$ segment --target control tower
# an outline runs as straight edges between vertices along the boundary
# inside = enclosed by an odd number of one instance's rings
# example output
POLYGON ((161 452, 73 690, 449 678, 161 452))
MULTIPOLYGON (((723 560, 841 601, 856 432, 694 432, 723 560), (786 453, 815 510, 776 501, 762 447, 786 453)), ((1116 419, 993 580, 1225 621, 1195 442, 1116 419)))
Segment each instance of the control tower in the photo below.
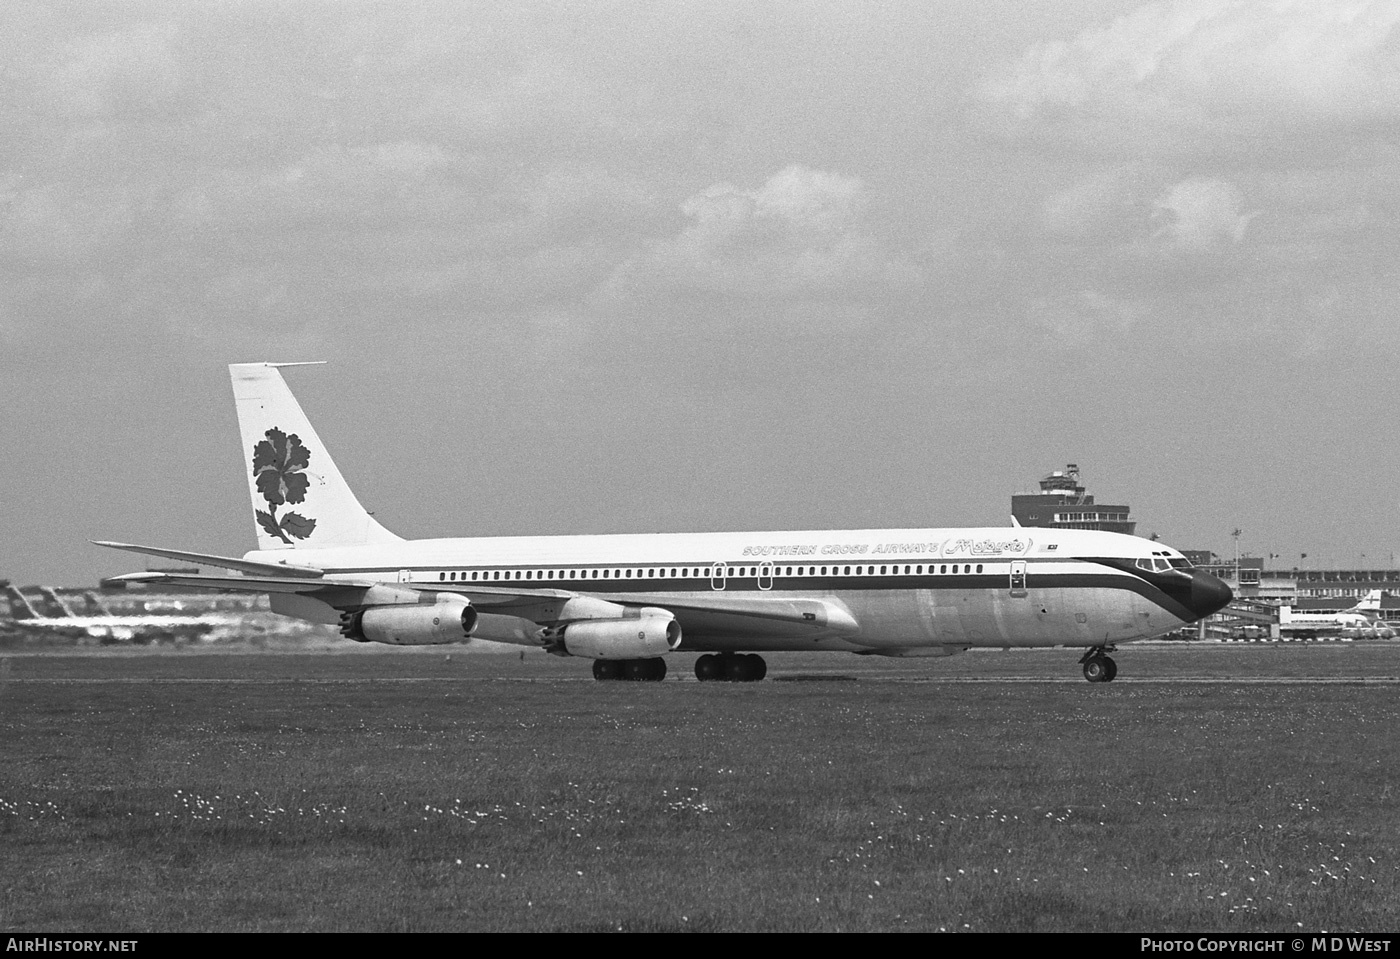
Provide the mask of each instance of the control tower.
POLYGON ((1077 464, 1068 464, 1064 470, 1053 471, 1039 481, 1040 493, 1017 494, 1012 496, 1012 514, 1020 525, 1026 527, 1046 527, 1108 531, 1134 535, 1136 523, 1130 519, 1130 507, 1126 505, 1096 505, 1094 498, 1081 483, 1077 464))

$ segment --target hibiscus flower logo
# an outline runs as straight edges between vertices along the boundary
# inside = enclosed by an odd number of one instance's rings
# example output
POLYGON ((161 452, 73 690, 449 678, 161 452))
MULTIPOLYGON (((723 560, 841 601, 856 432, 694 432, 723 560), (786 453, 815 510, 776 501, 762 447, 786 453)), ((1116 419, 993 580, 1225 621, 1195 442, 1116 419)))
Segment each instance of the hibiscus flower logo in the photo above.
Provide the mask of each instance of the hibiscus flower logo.
POLYGON ((271 507, 268 511, 254 510, 258 523, 268 533, 291 546, 292 537, 303 540, 310 536, 316 525, 316 520, 307 518, 295 512, 284 513, 279 519, 276 512, 279 506, 302 503, 309 488, 309 480, 303 472, 309 465, 310 454, 296 434, 289 435, 274 427, 265 433, 265 439, 254 445, 252 467, 258 491, 271 507))

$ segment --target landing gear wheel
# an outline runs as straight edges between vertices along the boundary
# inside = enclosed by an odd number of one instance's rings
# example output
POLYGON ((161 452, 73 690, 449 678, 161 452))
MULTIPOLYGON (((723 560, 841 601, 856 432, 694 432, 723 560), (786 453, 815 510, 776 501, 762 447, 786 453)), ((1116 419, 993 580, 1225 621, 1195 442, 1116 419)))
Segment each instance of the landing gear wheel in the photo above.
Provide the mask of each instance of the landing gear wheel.
POLYGON ((1083 673, 1086 680, 1092 683, 1105 683, 1110 682, 1116 677, 1117 671, 1116 664, 1110 657, 1102 655, 1096 655, 1090 657, 1083 662, 1083 673))
POLYGON ((721 657, 726 679, 732 682, 754 682, 762 680, 766 675, 766 663, 761 656, 754 654, 746 654, 721 657))
POLYGON ((622 677, 631 681, 659 681, 663 679, 666 673, 666 662, 660 658, 649 658, 623 661, 622 677))
POLYGON ((724 664, 719 656, 712 654, 704 654, 696 660, 694 668, 696 679, 702 682, 723 680, 725 676, 724 664))
POLYGON ((751 654, 745 657, 750 663, 750 681, 760 681, 764 679, 766 675, 766 662, 762 657, 755 654, 751 654))
POLYGON ((623 665, 621 661, 596 659, 593 663, 593 673, 595 680, 603 681, 618 680, 623 677, 623 665))

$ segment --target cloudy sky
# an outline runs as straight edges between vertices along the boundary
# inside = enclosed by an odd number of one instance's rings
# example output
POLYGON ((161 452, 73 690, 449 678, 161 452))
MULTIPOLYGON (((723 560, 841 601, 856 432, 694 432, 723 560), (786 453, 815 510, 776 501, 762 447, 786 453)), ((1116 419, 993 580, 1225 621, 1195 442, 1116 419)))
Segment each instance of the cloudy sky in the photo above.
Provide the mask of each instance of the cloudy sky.
POLYGON ((1012 495, 1072 460, 1102 502, 1130 502, 1141 530, 1182 548, 1241 549, 1295 563, 1391 565, 1400 541, 1400 450, 1395 430, 1400 336, 1400 0, 1000 0, 933 2, 162 2, 7 3, 0 10, 0 578, 74 584, 141 567, 142 560, 87 545, 95 537, 237 554, 255 544, 226 363, 326 359, 287 378, 366 506, 402 536, 1006 524, 1012 495))

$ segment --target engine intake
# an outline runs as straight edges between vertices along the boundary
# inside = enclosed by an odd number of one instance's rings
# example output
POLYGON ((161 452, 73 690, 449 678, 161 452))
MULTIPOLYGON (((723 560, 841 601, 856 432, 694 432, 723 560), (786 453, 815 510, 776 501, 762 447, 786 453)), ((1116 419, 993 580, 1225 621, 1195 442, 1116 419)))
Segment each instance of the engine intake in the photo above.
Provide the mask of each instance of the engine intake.
POLYGON ((681 641, 681 626, 672 616, 652 615, 639 618, 620 620, 591 620, 571 623, 564 628, 563 647, 571 655, 603 660, 641 659, 657 657, 676 649, 681 641))
POLYGON ((341 632, 346 637, 359 642, 373 642, 394 645, 434 645, 467 641, 477 625, 477 609, 458 597, 456 602, 448 600, 431 605, 396 606, 378 606, 341 614, 341 632))

